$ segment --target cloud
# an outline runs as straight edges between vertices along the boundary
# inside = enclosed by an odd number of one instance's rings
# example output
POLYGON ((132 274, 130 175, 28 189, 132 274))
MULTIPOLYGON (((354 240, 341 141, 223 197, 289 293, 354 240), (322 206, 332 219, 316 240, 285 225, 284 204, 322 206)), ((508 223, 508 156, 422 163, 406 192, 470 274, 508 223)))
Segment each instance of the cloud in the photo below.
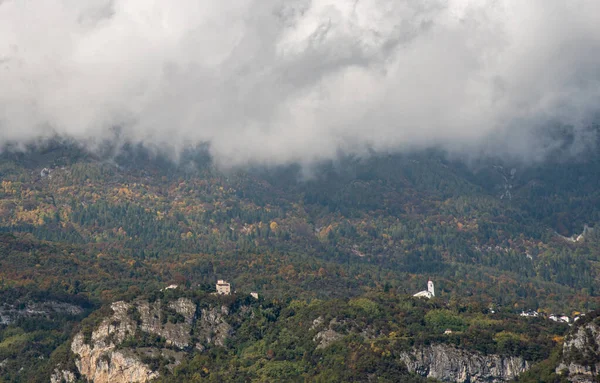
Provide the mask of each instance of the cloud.
POLYGON ((600 103, 600 2, 593 0, 242 0, 231 1, 181 0, 172 2, 155 0, 0 0, 0 142, 25 142, 57 134, 69 136, 90 144, 114 137, 116 127, 122 139, 177 150, 208 141, 216 161, 225 164, 309 162, 334 157, 338 152, 391 151, 438 146, 454 151, 490 151, 525 158, 542 158, 553 143, 544 132, 548 126, 573 125, 576 145, 589 141, 585 129, 597 116, 600 103))

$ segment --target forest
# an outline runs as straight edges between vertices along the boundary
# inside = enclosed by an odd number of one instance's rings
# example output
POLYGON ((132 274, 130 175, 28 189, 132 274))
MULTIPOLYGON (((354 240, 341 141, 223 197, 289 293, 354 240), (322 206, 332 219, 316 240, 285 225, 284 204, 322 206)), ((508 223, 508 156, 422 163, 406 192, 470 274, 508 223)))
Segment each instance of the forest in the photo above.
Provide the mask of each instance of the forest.
MULTIPOLYGON (((546 315, 557 313, 572 316, 599 308, 597 287, 600 252, 600 231, 594 227, 600 220, 600 157, 596 154, 582 158, 560 158, 540 165, 488 159, 469 164, 436 151, 359 158, 347 156, 305 170, 297 165, 220 170, 203 152, 189 152, 176 162, 144 149, 132 146, 113 156, 104 156, 69 143, 51 143, 25 151, 5 149, 0 155, 0 291, 5 311, 34 302, 52 301, 73 304, 82 309, 76 314, 55 312, 42 321, 23 318, 0 326, 0 362, 50 369, 51 356, 64 351, 64 344, 90 313, 103 311, 112 302, 152 295, 171 283, 192 291, 211 291, 217 279, 227 279, 240 291, 257 291, 277 313, 274 327, 259 340, 240 330, 240 342, 272 350, 272 361, 287 361, 276 367, 305 374, 315 355, 305 353, 297 334, 280 334, 293 328, 302 315, 286 321, 291 311, 341 311, 340 317, 359 318, 356 309, 364 313, 360 320, 377 321, 383 333, 400 333, 411 342, 431 342, 422 335, 449 328, 461 333, 443 341, 485 352, 522 354, 534 362, 549 358, 565 330, 543 321, 536 330, 517 316, 521 311, 534 310, 546 315), (424 289, 429 277, 436 282, 436 299, 430 303, 404 300, 405 310, 387 310, 388 305, 424 289), (492 309, 502 315, 480 334, 482 315, 492 309), (294 355, 284 355, 285 342, 294 343, 294 355), (499 335, 509 327, 516 334, 499 335)), ((191 359, 181 366, 182 381, 201 364, 212 371, 219 352, 244 353, 238 346, 191 359)), ((369 354, 363 343, 347 339, 344 347, 332 352, 331 358, 350 358, 351 351, 369 354)), ((27 373, 6 375, 6 381, 25 381, 50 374, 29 368, 27 373)), ((389 340, 381 339, 383 349, 394 352, 389 340)), ((246 372, 255 378, 262 374, 249 367, 246 372)), ((232 366, 244 362, 228 356, 232 366)), ((401 365, 384 367, 401 370, 401 365)))

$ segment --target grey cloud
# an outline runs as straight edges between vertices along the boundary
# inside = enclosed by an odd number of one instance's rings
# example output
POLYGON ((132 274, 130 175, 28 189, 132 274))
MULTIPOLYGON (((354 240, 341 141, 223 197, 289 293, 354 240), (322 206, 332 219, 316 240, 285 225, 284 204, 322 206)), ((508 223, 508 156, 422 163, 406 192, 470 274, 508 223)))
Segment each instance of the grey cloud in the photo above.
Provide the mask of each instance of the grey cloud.
POLYGON ((340 151, 362 153, 368 150, 390 151, 437 146, 453 151, 488 152, 532 159, 543 158, 552 144, 544 134, 546 126, 574 125, 577 144, 590 142, 585 129, 597 117, 600 93, 600 2, 593 0, 240 0, 233 1, 183 0, 172 2, 152 0, 0 0, 0 142, 25 142, 56 134, 70 136, 90 144, 112 137, 116 126, 124 139, 177 150, 208 141, 217 161, 224 164, 308 162, 332 157, 340 151))

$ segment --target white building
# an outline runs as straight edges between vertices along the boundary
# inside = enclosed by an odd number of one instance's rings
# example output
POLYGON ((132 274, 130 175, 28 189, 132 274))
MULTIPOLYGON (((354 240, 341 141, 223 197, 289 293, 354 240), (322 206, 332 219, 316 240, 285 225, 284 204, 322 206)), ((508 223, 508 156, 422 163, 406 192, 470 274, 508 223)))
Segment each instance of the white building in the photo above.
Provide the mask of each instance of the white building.
POLYGON ((229 283, 223 280, 218 280, 217 284, 216 285, 216 290, 218 295, 230 295, 231 293, 231 287, 229 283))
POLYGON ((562 315, 551 314, 548 318, 549 319, 556 322, 569 323, 570 323, 570 319, 568 316, 562 315))
POLYGON ((258 299, 259 299, 259 297, 258 293, 254 292, 251 292, 250 294, 253 298, 258 299))
POLYGON ((539 313, 535 311, 531 310, 527 310, 529 311, 522 311, 520 315, 520 316, 525 317, 538 317, 539 315, 539 313))
POLYGON ((428 280, 427 289, 427 290, 419 292, 413 295, 415 297, 425 298, 430 299, 434 297, 435 297, 434 283, 430 280, 428 280))

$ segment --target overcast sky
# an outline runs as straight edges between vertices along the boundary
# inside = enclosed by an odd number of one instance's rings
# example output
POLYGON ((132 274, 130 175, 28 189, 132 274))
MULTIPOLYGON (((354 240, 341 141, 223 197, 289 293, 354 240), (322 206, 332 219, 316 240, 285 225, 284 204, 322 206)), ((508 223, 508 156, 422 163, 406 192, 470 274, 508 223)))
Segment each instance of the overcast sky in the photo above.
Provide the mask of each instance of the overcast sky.
MULTIPOLYGON (((10 141, 24 142, 53 134, 69 135, 90 144, 111 136, 118 125, 123 138, 176 149, 208 141, 215 159, 225 164, 307 162, 334 157, 339 150, 359 153, 369 148, 386 152, 438 145, 456 151, 490 150, 528 157, 544 156, 543 148, 551 143, 543 135, 544 127, 558 123, 587 127, 600 107, 600 0, 119 0, 0 0, 0 143, 10 141)), ((582 143, 590 140, 583 133, 577 136, 582 143)))

